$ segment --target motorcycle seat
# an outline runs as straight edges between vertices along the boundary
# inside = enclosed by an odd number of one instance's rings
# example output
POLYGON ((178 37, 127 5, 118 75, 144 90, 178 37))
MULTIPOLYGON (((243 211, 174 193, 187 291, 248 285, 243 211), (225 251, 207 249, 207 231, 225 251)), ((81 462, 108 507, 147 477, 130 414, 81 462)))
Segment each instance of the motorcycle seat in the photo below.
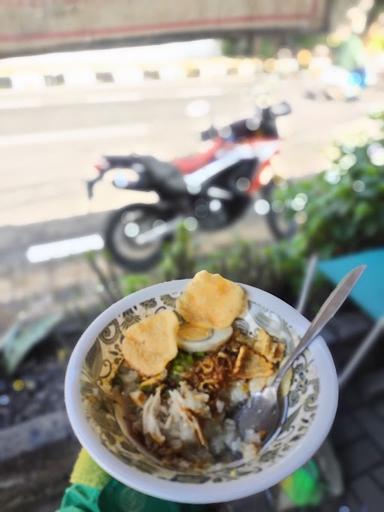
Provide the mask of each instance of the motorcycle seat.
POLYGON ((144 165, 151 183, 157 191, 179 195, 186 193, 186 185, 182 176, 176 167, 171 163, 165 162, 151 156, 141 156, 137 160, 144 165))
POLYGON ((201 152, 193 155, 189 155, 185 157, 174 159, 171 163, 176 166, 180 173, 184 175, 190 174, 211 162, 215 158, 217 150, 223 145, 223 141, 221 139, 217 139, 207 151, 201 152))

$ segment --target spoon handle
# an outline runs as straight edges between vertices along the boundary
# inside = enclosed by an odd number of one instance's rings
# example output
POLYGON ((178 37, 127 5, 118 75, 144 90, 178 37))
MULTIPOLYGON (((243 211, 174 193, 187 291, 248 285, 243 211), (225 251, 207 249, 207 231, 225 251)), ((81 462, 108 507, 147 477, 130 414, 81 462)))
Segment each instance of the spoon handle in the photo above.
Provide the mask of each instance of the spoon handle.
POLYGON ((280 368, 274 380, 272 385, 277 389, 286 373, 298 356, 306 349, 316 336, 336 313, 344 302, 365 269, 367 265, 360 265, 347 274, 332 292, 323 304, 299 343, 292 353, 280 368))

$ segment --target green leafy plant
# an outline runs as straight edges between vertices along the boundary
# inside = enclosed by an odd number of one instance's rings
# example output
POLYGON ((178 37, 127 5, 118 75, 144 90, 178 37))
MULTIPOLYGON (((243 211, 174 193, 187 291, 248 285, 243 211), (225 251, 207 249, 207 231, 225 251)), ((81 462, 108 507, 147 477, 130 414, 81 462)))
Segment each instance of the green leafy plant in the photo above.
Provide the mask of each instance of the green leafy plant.
MULTIPOLYGON (((288 216, 293 216, 299 221, 299 231, 289 244, 304 256, 314 252, 325 258, 384 244, 384 138, 381 136, 365 140, 360 134, 357 139, 335 145, 333 149, 333 161, 331 167, 318 175, 289 185, 284 189, 277 190, 274 199, 280 205, 284 205, 288 216)), ((382 120, 382 115, 375 118, 382 120)))
POLYGON ((276 264, 270 247, 262 248, 254 243, 242 240, 237 240, 230 246, 204 256, 200 255, 197 247, 193 242, 192 234, 181 225, 173 241, 165 247, 163 262, 149 274, 125 274, 121 279, 121 284, 124 294, 128 294, 155 283, 176 279, 191 277, 200 270, 205 269, 213 273, 218 273, 232 280, 256 286, 276 292, 281 281, 280 266, 276 264))
POLYGON ((166 246, 164 253, 164 257, 160 265, 158 272, 162 280, 180 279, 192 276, 196 270, 196 252, 190 232, 189 232, 182 223, 178 229, 174 240, 166 246))
POLYGON ((186 278, 192 276, 195 272, 197 258, 194 249, 191 235, 182 224, 177 231, 174 240, 165 246, 163 261, 151 272, 146 274, 142 273, 141 274, 129 273, 123 275, 120 280, 120 285, 125 296, 129 294, 156 283, 176 279, 186 278))
POLYGON ((276 190, 272 203, 280 208, 285 205, 286 215, 295 217, 298 222, 298 231, 291 239, 262 246, 250 241, 236 240, 229 246, 202 257, 193 242, 191 234, 182 225, 177 232, 175 239, 166 247, 163 262, 149 275, 127 275, 122 278, 122 287, 125 294, 157 282, 188 277, 202 269, 219 273, 232 280, 252 285, 269 291, 289 301, 294 299, 301 284, 308 257, 314 253, 324 258, 364 249, 384 244, 384 138, 382 134, 384 123, 384 112, 373 115, 382 125, 378 135, 369 139, 360 135, 332 147, 333 159, 330 168, 315 176, 289 184, 276 190))
POLYGON ((280 265, 275 265, 272 255, 272 251, 270 246, 261 246, 253 242, 241 240, 235 240, 232 245, 223 249, 210 254, 210 255, 199 259, 196 266, 198 270, 205 269, 213 273, 219 273, 225 277, 234 281, 240 282, 268 290, 274 293, 278 293, 281 287, 282 279, 280 265))
POLYGON ((147 274, 126 274, 121 277, 120 282, 121 287, 124 295, 128 295, 148 286, 155 283, 156 281, 151 275, 147 274))

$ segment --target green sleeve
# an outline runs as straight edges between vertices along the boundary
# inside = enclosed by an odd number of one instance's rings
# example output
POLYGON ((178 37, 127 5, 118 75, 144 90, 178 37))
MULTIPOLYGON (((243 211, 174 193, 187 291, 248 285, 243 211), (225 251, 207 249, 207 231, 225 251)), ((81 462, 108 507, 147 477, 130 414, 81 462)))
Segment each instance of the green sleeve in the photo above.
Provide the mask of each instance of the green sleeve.
POLYGON ((60 512, 100 512, 98 503, 101 490, 82 484, 74 484, 67 488, 64 494, 59 511, 60 512))
POLYGON ((205 507, 186 505, 182 507, 179 504, 151 497, 129 488, 113 479, 98 466, 84 449, 82 449, 74 466, 70 479, 72 485, 67 488, 62 499, 61 506, 58 512, 117 512, 133 510, 139 510, 142 512, 180 512, 183 510, 190 512, 201 512, 205 507))
POLYGON ((201 512, 205 510, 205 506, 184 505, 184 507, 179 504, 155 498, 148 496, 129 488, 112 479, 103 490, 99 490, 83 484, 75 484, 66 489, 59 512, 117 512, 133 510, 139 510, 143 512, 180 512, 183 510, 190 512, 201 512))

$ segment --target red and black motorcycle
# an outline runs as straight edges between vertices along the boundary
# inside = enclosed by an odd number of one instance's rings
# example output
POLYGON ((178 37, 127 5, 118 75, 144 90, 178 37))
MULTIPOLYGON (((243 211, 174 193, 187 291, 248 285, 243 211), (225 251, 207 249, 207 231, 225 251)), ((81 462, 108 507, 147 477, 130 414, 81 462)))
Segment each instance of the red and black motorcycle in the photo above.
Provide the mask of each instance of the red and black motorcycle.
POLYGON ((183 222, 189 230, 215 231, 226 227, 243 216, 246 211, 255 201, 255 193, 259 190, 263 200, 263 210, 272 233, 278 238, 290 235, 294 229, 294 225, 286 223, 280 211, 271 207, 271 195, 276 184, 274 179, 267 180, 266 176, 270 173, 269 166, 271 159, 279 150, 279 139, 275 117, 290 113, 291 109, 286 102, 275 106, 257 110, 253 117, 235 122, 221 129, 211 128, 201 134, 203 140, 210 141, 208 149, 204 152, 167 162, 161 161, 151 156, 134 155, 122 156, 103 156, 96 165, 97 177, 87 182, 88 197, 92 199, 94 186, 110 170, 119 170, 113 181, 113 185, 121 189, 147 191, 156 191, 159 200, 154 204, 130 204, 114 212, 109 218, 105 234, 105 244, 116 261, 132 270, 146 270, 160 259, 164 242, 171 239, 178 225, 183 222))

